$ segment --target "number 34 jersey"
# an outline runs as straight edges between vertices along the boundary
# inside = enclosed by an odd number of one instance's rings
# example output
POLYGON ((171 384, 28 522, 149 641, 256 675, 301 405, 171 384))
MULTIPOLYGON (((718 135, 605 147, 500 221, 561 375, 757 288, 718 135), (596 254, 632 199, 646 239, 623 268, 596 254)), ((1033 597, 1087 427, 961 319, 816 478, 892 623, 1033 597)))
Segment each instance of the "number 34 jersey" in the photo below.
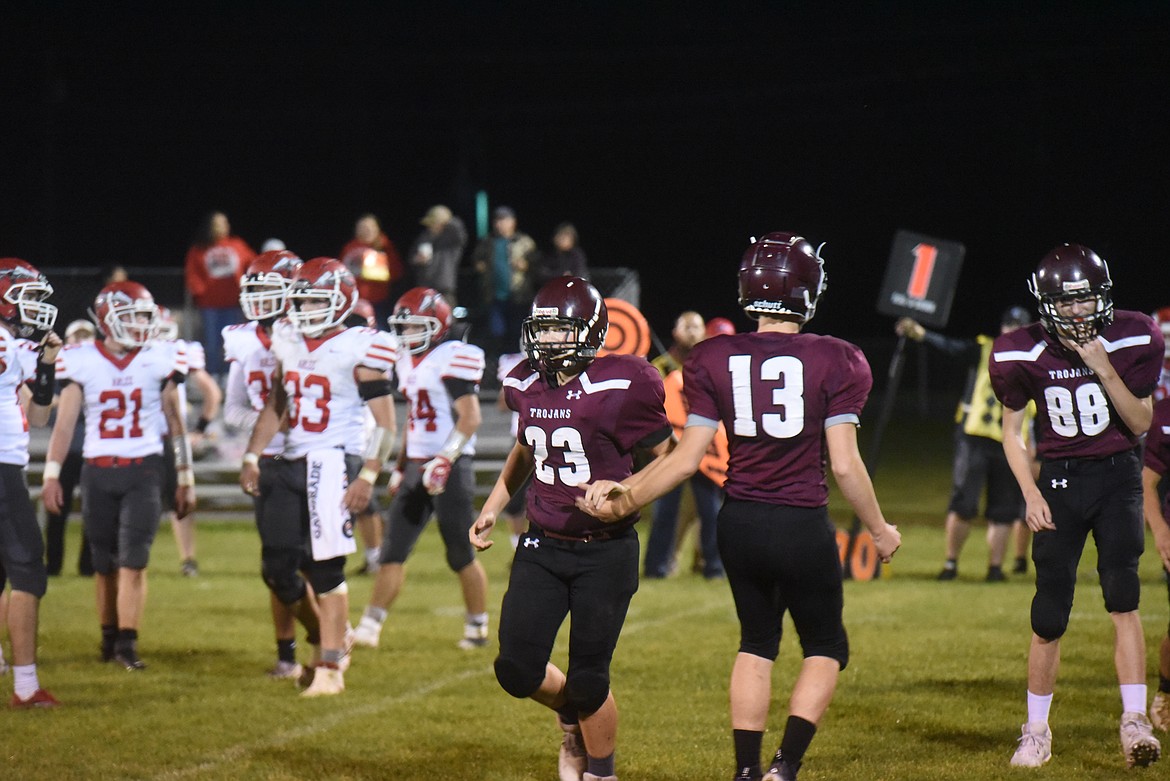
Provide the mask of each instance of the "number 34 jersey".
POLYGON ((826 335, 766 331, 714 337, 699 343, 692 350, 684 366, 684 393, 689 409, 688 425, 712 425, 722 420, 728 436, 729 466, 725 488, 728 498, 797 507, 822 507, 828 503, 824 431, 833 424, 857 425, 872 384, 871 370, 861 350, 848 342, 826 335))
MULTIPOLYGON (((1037 322, 1027 327, 999 336, 994 343, 989 367, 993 390, 1006 408, 1018 410, 1034 399, 1037 405, 1035 431, 1038 453, 1045 459, 1106 457, 1135 447, 1142 432, 1130 432, 1115 411, 1113 405, 1094 372, 1087 368, 1078 354, 1064 347, 1037 322)), ((1151 318, 1138 312, 1116 310, 1111 324, 1096 338, 1104 347, 1111 364, 1128 389, 1139 399, 1153 394, 1159 378, 1164 353, 1162 333, 1151 318)))
POLYGON ((291 458, 304 457, 314 450, 325 448, 341 448, 350 454, 361 454, 364 442, 364 403, 357 390, 356 367, 361 366, 390 374, 398 355, 398 342, 393 334, 365 327, 349 328, 322 339, 307 339, 296 332, 285 322, 279 322, 272 341, 272 350, 280 365, 288 402, 288 428, 284 456, 291 458))
POLYGON ((109 352, 100 341, 64 347, 57 358, 56 376, 59 381, 71 381, 80 385, 83 393, 86 431, 83 448, 84 458, 111 456, 131 458, 160 454, 166 423, 163 412, 162 388, 174 373, 187 374, 187 359, 182 341, 169 342, 153 342, 139 349, 119 355, 109 352))
MULTIPOLYGON (((460 388, 477 389, 482 379, 485 364, 483 349, 455 339, 441 343, 420 358, 403 351, 396 365, 399 391, 406 397, 409 407, 406 440, 406 456, 411 459, 430 459, 439 452, 455 424, 453 411, 454 399, 448 389, 447 382, 452 381, 460 388)), ((473 456, 475 452, 475 434, 462 451, 462 455, 473 456)))
MULTIPOLYGON (((533 478, 529 488, 527 510, 530 520, 547 531, 576 536, 614 528, 575 508, 575 499, 584 495, 583 485, 603 479, 621 481, 632 473, 632 449, 645 440, 651 447, 669 435, 670 429, 663 406, 664 394, 661 376, 644 358, 625 355, 609 355, 598 358, 583 372, 564 386, 553 387, 523 361, 503 381, 506 404, 519 414, 518 442, 531 450, 535 464, 533 478)), ((628 526, 638 519, 636 513, 618 526, 628 526)))

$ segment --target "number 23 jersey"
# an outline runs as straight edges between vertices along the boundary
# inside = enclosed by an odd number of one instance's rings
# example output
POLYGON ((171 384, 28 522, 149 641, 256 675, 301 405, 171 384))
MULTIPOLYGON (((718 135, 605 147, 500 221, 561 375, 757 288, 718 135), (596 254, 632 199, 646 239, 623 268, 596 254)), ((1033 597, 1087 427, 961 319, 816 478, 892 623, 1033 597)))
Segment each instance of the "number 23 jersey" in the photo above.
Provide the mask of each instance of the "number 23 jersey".
POLYGON ((824 431, 833 424, 857 425, 872 384, 871 371, 862 351, 854 345, 831 336, 768 331, 713 337, 694 346, 684 366, 684 393, 690 410, 689 425, 723 422, 728 435, 729 463, 725 492, 732 499, 801 507, 820 507, 828 504, 824 431))
POLYGON ((109 352, 100 341, 65 347, 59 354, 56 371, 57 380, 77 382, 83 392, 86 430, 83 451, 84 458, 111 456, 135 458, 162 453, 162 438, 166 429, 162 400, 163 387, 172 374, 187 374, 187 357, 181 341, 171 342, 153 342, 139 349, 119 355, 109 352))

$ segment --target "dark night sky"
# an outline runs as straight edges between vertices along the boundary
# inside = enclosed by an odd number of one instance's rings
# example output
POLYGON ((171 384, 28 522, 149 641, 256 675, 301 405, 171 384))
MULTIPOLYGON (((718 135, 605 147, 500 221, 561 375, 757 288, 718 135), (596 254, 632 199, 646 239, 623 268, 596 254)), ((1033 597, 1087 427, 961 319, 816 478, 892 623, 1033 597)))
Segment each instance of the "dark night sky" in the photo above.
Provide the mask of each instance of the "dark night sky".
POLYGON ((221 208, 253 247, 274 234, 305 257, 336 253, 362 211, 378 213, 391 237, 405 250, 426 207, 446 201, 472 225, 475 190, 516 208, 522 228, 545 245, 556 222, 573 220, 594 265, 636 267, 642 274, 644 312, 663 336, 676 312, 691 306, 710 316, 735 310, 734 272, 748 236, 782 228, 824 242, 831 287, 813 329, 857 337, 890 328, 873 308, 894 230, 905 228, 964 242, 968 252, 950 328, 959 335, 988 329, 1006 304, 1028 302, 1024 279, 1044 253, 1062 240, 1088 243, 1111 262, 1119 307, 1148 310, 1170 303, 1170 272, 1163 256, 1170 210, 1170 3, 1027 4, 1027 11, 1003 11, 997 3, 736 5, 730 10, 669 3, 427 4, 145 4, 142 11, 51 3, 0 9, 0 254, 19 255, 41 265, 179 265, 200 215, 221 208))

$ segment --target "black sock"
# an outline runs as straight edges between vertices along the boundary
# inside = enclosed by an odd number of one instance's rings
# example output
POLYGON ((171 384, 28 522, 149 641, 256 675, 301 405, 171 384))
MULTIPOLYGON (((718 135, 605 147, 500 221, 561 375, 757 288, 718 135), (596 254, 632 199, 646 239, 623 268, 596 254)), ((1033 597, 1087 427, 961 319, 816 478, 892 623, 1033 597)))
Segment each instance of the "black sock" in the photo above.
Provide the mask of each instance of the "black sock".
POLYGON ((1164 693, 1170 693, 1170 679, 1160 674, 1159 677, 1159 684, 1158 691, 1164 693))
POLYGON ((114 650, 117 633, 117 627, 113 625, 101 625, 101 631, 102 639, 101 644, 102 652, 107 655, 112 655, 114 650))
POLYGON ((115 648, 118 650, 135 650, 138 633, 136 629, 123 629, 119 628, 117 631, 117 638, 115 642, 115 648))
POLYGON ((587 754, 587 771, 598 778, 605 778, 615 775, 615 755, 611 753, 608 757, 596 758, 587 754))
POLYGON ((294 637, 293 639, 278 639, 277 643, 278 659, 282 662, 295 663, 296 659, 296 641, 294 637))
POLYGON ((578 710, 568 705, 555 710, 561 723, 567 725, 575 725, 579 723, 579 719, 578 710))
POLYGON ((816 732, 816 725, 804 719, 794 716, 789 716, 786 725, 779 750, 792 769, 796 770, 800 765, 804 755, 816 732))
POLYGON ((320 645, 320 639, 319 630, 311 632, 307 631, 306 634, 306 642, 311 645, 320 645))
POLYGON ((735 751, 737 771, 742 775, 748 777, 759 776, 761 772, 760 763, 760 754, 763 735, 763 731, 733 729, 733 742, 735 751))

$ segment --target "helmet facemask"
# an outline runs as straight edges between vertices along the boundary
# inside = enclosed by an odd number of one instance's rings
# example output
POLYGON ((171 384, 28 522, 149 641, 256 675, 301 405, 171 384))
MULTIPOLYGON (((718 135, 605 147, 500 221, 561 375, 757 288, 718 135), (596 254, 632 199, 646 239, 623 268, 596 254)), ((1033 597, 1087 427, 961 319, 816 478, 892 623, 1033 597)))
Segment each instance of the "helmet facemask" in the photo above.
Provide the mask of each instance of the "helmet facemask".
POLYGON ((582 318, 534 315, 524 320, 521 345, 532 367, 548 375, 560 373, 575 374, 587 368, 597 356, 597 348, 587 345, 589 324, 582 318), (564 338, 541 338, 546 334, 559 334, 564 338))
POLYGON ((397 336, 400 343, 413 355, 419 355, 430 349, 432 342, 443 329, 443 324, 438 318, 430 316, 409 314, 393 314, 389 319, 389 323, 397 336), (421 328, 421 330, 406 330, 412 327, 421 328))
POLYGON ((109 301, 107 314, 102 322, 106 334, 117 343, 129 349, 139 348, 156 338, 159 330, 158 306, 150 299, 129 299, 109 301))
POLYGON ((271 321, 284 314, 287 308, 287 295, 291 284, 289 279, 275 271, 269 273, 246 276, 241 280, 239 297, 241 308, 246 318, 251 321, 271 321))
POLYGON ((46 302, 53 292, 52 286, 45 279, 41 278, 30 281, 14 284, 8 287, 3 296, 4 301, 16 307, 15 322, 10 323, 14 328, 18 337, 28 339, 38 338, 54 328, 58 313, 57 307, 46 302))
POLYGON ((1111 284, 1106 283, 1095 288, 1086 280, 1064 284, 1067 291, 1064 295, 1052 295, 1040 292, 1036 274, 1029 281, 1029 289, 1038 301, 1038 310, 1041 323, 1052 336, 1083 344, 1091 342, 1114 320, 1114 306, 1111 295, 1111 284), (1096 301, 1095 312, 1080 315, 1062 315, 1059 305, 1086 300, 1096 301))
POLYGON ((356 301, 348 299, 341 290, 323 290, 310 287, 300 289, 291 289, 287 295, 288 304, 287 316, 298 332, 307 337, 316 338, 326 331, 343 323, 352 310, 356 301), (320 303, 322 306, 305 309, 305 304, 320 303))

